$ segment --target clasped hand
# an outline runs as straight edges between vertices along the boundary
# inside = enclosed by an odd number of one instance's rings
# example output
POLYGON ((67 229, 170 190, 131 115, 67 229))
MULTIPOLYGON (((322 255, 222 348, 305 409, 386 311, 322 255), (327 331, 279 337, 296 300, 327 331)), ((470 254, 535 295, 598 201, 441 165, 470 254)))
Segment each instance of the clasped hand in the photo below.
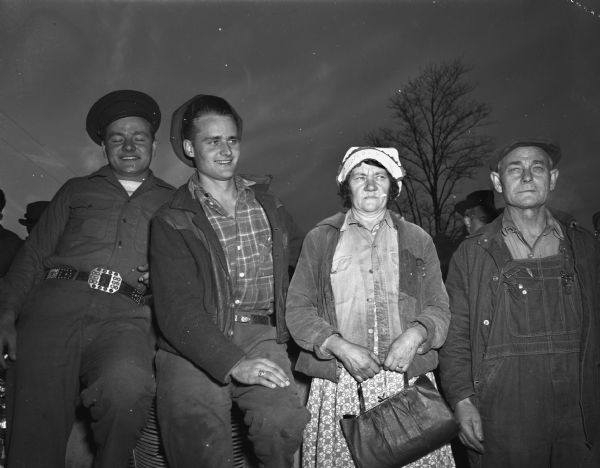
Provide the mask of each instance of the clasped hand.
POLYGON ((358 383, 373 377, 383 369, 400 372, 406 372, 419 348, 425 340, 425 330, 418 327, 408 329, 394 340, 382 364, 378 356, 364 347, 350 342, 337 335, 331 336, 326 343, 326 349, 333 353, 358 383))

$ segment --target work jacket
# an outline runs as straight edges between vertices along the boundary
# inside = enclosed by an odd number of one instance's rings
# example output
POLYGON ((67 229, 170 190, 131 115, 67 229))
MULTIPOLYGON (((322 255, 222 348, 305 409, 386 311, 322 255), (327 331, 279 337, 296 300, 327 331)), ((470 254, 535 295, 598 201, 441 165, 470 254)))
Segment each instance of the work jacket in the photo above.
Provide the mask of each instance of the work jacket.
MULTIPOLYGON (((173 199, 158 212, 152 222, 150 255, 152 283, 156 316, 160 334, 158 345, 162 349, 181 355, 219 382, 225 383, 229 381, 228 373, 235 364, 245 356, 244 351, 233 342, 235 305, 233 301, 234 285, 228 269, 225 253, 217 236, 199 201, 194 199, 186 183, 176 191, 173 199)), ((294 237, 297 232, 289 215, 281 203, 264 184, 256 184, 249 187, 266 214, 272 231, 272 250, 274 285, 274 309, 278 342, 285 342, 290 338, 284 319, 285 300, 289 282, 290 246, 299 244, 301 239, 294 237)))
MULTIPOLYGON (((302 349, 295 369, 309 376, 322 378, 337 382, 337 360, 320 352, 320 347, 329 336, 338 332, 334 298, 330 278, 333 257, 345 217, 344 213, 338 213, 320 222, 307 234, 293 279, 288 294, 286 320, 293 338, 302 349)), ((449 322, 448 297, 442 280, 439 262, 432 239, 423 229, 404 220, 392 212, 392 219, 398 234, 399 276, 399 311, 402 321, 407 327, 419 323, 427 329, 427 339, 423 346, 423 354, 417 354, 408 370, 409 377, 433 370, 437 365, 437 349, 444 343, 449 322)))
MULTIPOLYGON (((452 257, 446 284, 450 298, 451 322, 446 342, 440 352, 440 368, 442 387, 449 402, 454 407, 458 401, 477 395, 479 384, 487 377, 482 374, 482 365, 495 312, 502 286, 502 277, 505 265, 512 259, 502 237, 502 215, 494 221, 463 241, 452 257)), ((575 273, 580 292, 581 329, 579 374, 581 408, 589 444, 596 438, 596 450, 600 433, 600 295, 600 246, 587 231, 579 227, 570 216, 551 210, 552 215, 559 222, 573 258, 575 273)))

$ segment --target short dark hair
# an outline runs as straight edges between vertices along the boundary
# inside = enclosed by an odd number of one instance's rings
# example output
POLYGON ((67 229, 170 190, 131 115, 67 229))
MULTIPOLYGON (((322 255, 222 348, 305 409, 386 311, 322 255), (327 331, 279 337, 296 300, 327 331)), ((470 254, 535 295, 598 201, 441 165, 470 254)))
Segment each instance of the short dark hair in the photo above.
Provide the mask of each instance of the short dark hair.
POLYGON ((6 204, 6 199, 5 194, 1 188, 0 191, 0 213, 2 212, 6 204))
MULTIPOLYGON (((360 162, 381 168, 385 170, 390 182, 390 187, 386 204, 386 208, 390 208, 393 204, 394 200, 398 197, 400 190, 397 182, 391 175, 384 166, 374 159, 367 159, 360 162)), ((349 185, 349 177, 354 167, 348 174, 348 175, 339 187, 338 194, 342 200, 342 207, 350 209, 352 205, 351 191, 349 185)))
POLYGON ((182 124, 181 133, 184 139, 192 140, 194 130, 194 120, 199 117, 209 114, 215 114, 223 116, 230 116, 235 121, 239 138, 241 138, 243 125, 241 117, 229 103, 221 97, 209 95, 201 95, 190 104, 183 117, 182 124))

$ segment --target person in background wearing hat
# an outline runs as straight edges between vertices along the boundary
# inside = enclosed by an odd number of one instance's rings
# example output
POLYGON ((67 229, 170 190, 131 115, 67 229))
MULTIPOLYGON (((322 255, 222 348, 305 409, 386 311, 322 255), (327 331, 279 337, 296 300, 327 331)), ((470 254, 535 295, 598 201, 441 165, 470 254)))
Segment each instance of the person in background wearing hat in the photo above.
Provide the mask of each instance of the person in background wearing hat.
MULTIPOLYGON (((410 379, 426 373, 433 382, 433 371, 437 365, 437 350, 444 342, 450 318, 447 295, 442 279, 440 266, 432 239, 423 229, 405 220, 389 209, 400 192, 404 172, 396 148, 351 147, 344 157, 337 176, 339 191, 346 213, 340 212, 320 222, 307 236, 288 292, 286 320, 293 338, 303 350, 295 369, 313 378, 307 405, 312 415, 304 434, 303 453, 303 468, 346 468, 354 465, 339 423, 343 414, 358 414, 359 404, 356 382, 361 383, 366 409, 375 406, 383 395, 389 396, 402 391, 405 372, 410 379)), ((454 467, 449 444, 412 463, 411 467, 454 467)))
POLYGON ((455 207, 456 211, 463 217, 465 228, 470 236, 495 219, 498 215, 498 211, 495 207, 494 200, 494 192, 491 190, 479 190, 470 193, 465 199, 457 203, 455 207))
MULTIPOLYGON (((23 242, 19 236, 13 232, 4 228, 0 223, 0 279, 4 276, 8 270, 11 263, 19 248, 23 242)), ((2 220, 3 214, 2 212, 6 204, 6 200, 4 192, 0 189, 0 220, 2 220)))
POLYGON ((450 297, 451 321, 447 340, 440 354, 441 381, 447 398, 453 407, 461 425, 460 439, 468 447, 471 466, 487 468, 546 468, 571 467, 588 468, 600 466, 600 341, 599 286, 600 248, 589 232, 579 227, 570 216, 550 209, 547 204, 549 195, 555 188, 559 173, 556 166, 561 154, 558 144, 541 140, 520 140, 503 148, 492 163, 491 178, 495 190, 503 196, 506 206, 503 215, 463 241, 451 260, 446 286, 450 297))
POLYGON ((25 226, 28 234, 30 235, 33 228, 39 220, 43 212, 49 204, 49 201, 38 201, 27 204, 26 210, 24 218, 19 219, 19 223, 25 226))
POLYGON ((309 415, 301 403, 293 380, 285 343, 289 335, 283 318, 291 248, 299 239, 294 239, 291 218, 279 200, 269 191, 265 180, 257 181, 235 174, 241 151, 242 119, 228 102, 217 96, 198 95, 184 103, 172 114, 171 139, 175 154, 186 164, 196 169, 189 181, 177 190, 171 202, 159 210, 152 222, 150 256, 156 316, 161 337, 156 358, 157 380, 157 415, 168 464, 178 468, 195 467, 219 468, 232 467, 231 406, 233 401, 242 410, 250 439, 261 467, 283 468, 292 466, 294 454, 300 445, 303 430, 309 415))
POLYGON ((157 103, 149 96, 137 91, 121 90, 107 94, 93 105, 87 116, 86 129, 93 141, 101 146, 109 164, 90 175, 69 180, 59 189, 21 249, 0 287, 0 365, 6 366, 5 355, 9 360, 7 391, 8 397, 8 467, 64 467, 66 446, 79 402, 89 409, 96 448, 95 466, 109 468, 126 467, 150 408, 155 388, 152 363, 154 352, 151 330, 151 310, 144 302, 146 291, 149 223, 152 214, 172 196, 172 186, 154 176, 149 168, 155 149, 155 134, 161 121, 157 103))

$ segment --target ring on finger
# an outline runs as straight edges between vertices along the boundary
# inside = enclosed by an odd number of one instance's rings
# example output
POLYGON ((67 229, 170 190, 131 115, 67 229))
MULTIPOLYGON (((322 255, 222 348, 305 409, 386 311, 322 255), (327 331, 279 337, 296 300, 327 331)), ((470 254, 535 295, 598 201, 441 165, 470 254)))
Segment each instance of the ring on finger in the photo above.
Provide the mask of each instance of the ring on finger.
POLYGON ((263 377, 265 375, 266 371, 263 369, 259 369, 258 371, 258 375, 259 377, 263 377))

